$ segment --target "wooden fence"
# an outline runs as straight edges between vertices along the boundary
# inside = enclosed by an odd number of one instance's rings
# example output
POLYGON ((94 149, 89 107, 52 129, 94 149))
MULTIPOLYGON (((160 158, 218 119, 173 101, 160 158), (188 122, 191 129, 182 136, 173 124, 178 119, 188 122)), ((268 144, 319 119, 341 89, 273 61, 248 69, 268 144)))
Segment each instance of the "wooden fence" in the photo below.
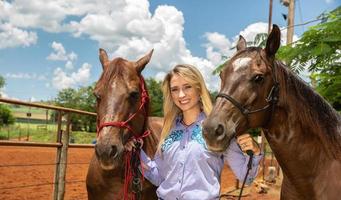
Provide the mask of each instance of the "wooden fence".
POLYGON ((57 111, 58 115, 57 120, 57 135, 56 142, 52 143, 26 142, 20 141, 16 141, 0 140, 0 146, 14 146, 37 147, 57 147, 56 159, 55 174, 54 179, 53 200, 63 200, 65 192, 65 182, 67 163, 67 156, 68 148, 92 148, 95 146, 92 144, 69 144, 69 139, 71 123, 71 113, 75 113, 79 114, 84 115, 96 116, 96 113, 67 108, 55 106, 32 103, 15 100, 3 98, 0 97, 0 102, 11 104, 27 106, 40 108, 53 110, 57 111), (66 126, 65 130, 62 130, 62 119, 64 115, 66 118, 66 126))

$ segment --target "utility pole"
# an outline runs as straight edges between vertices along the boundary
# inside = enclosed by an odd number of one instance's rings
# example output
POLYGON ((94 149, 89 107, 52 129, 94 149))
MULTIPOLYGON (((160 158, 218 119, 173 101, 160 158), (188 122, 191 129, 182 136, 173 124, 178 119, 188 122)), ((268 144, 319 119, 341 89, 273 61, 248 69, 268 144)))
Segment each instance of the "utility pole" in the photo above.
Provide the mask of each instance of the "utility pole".
POLYGON ((270 34, 272 25, 272 9, 273 5, 272 7, 273 1, 274 0, 269 0, 269 12, 268 27, 268 36, 270 34))
POLYGON ((287 37, 287 45, 291 45, 292 41, 293 43, 294 26, 294 10, 295 0, 289 0, 288 15, 288 20, 287 37))

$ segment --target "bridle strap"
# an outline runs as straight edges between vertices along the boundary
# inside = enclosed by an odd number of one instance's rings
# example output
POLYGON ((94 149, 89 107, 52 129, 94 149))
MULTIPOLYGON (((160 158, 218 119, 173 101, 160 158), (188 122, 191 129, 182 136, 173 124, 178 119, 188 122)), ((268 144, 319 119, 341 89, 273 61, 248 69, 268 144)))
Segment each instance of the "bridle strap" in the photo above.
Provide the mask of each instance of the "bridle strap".
MULTIPOLYGON (((105 127, 111 126, 121 128, 125 128, 129 130, 129 131, 133 133, 133 135, 137 135, 135 132, 128 123, 137 115, 137 113, 141 111, 145 106, 149 99, 148 93, 145 86, 144 80, 142 76, 140 76, 141 92, 141 100, 140 105, 136 112, 131 115, 130 115, 128 119, 124 121, 112 121, 100 123, 97 128, 97 136, 99 136, 100 131, 105 127)), ((145 109, 144 112, 145 117, 147 117, 147 112, 145 109)))
POLYGON ((216 98, 221 97, 222 97, 228 100, 236 107, 237 107, 244 116, 249 116, 247 115, 255 113, 268 109, 270 106, 270 104, 268 104, 262 108, 253 110, 250 110, 246 108, 243 106, 233 98, 232 97, 228 95, 223 93, 219 93, 216 97, 216 98))
MULTIPOLYGON (((140 160, 140 149, 137 149, 132 152, 127 151, 125 157, 125 179, 123 189, 123 199, 126 200, 129 198, 129 193, 128 191, 130 187, 130 183, 132 183, 132 188, 134 195, 135 200, 141 200, 142 182, 139 181, 140 179, 138 167, 140 160)), ((148 136, 151 132, 147 130, 140 134, 137 134, 129 124, 129 123, 140 111, 144 110, 144 117, 147 118, 147 111, 145 107, 149 100, 148 93, 146 89, 145 82, 142 76, 140 76, 141 94, 141 98, 140 105, 136 112, 130 115, 127 120, 123 121, 112 121, 100 123, 97 127, 97 138, 99 135, 101 130, 105 127, 111 126, 114 127, 127 129, 133 134, 128 140, 128 142, 134 139, 138 140, 148 136)))
MULTIPOLYGON (((272 78, 274 82, 273 86, 272 86, 266 99, 265 99, 268 104, 266 105, 262 108, 251 110, 248 109, 236 100, 230 95, 223 93, 219 93, 216 97, 216 99, 220 97, 224 98, 230 102, 243 114, 247 121, 247 125, 249 126, 249 114, 252 114, 266 110, 271 109, 271 116, 274 109, 276 104, 277 104, 279 97, 279 84, 277 79, 276 70, 276 65, 274 61, 274 65, 272 68, 272 78)), ((268 124, 269 120, 268 120, 265 125, 268 124)))

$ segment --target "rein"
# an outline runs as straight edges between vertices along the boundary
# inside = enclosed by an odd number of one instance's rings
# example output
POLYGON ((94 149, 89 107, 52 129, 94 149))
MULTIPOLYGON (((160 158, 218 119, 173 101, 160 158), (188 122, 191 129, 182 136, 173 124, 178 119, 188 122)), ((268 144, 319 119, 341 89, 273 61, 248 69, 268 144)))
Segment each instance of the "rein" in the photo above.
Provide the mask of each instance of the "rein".
MULTIPOLYGON (((266 110, 270 108, 271 110, 270 116, 265 124, 266 125, 268 124, 274 111, 274 110, 279 98, 279 83, 276 74, 276 64, 274 61, 274 65, 272 68, 272 78, 274 83, 267 96, 265 100, 266 100, 267 104, 262 108, 251 110, 247 109, 245 105, 243 105, 232 97, 233 96, 224 93, 220 93, 216 96, 216 100, 219 97, 223 98, 227 100, 232 103, 235 107, 239 109, 239 110, 243 115, 246 119, 247 123, 247 127, 249 127, 249 115, 255 113, 260 112, 266 110)), ((241 199, 243 189, 245 185, 246 180, 252 165, 253 152, 249 149, 247 153, 250 157, 247 165, 248 167, 247 172, 244 178, 243 182, 238 199, 239 200, 241 199)))
MULTIPOLYGON (((143 170, 142 173, 142 178, 138 168, 140 164, 140 148, 136 148, 131 151, 126 151, 125 156, 125 173, 124 186, 123 190, 124 200, 128 200, 130 195, 132 200, 137 200, 141 199, 142 185, 142 181, 140 181, 143 177, 143 170), (134 195, 129 194, 129 185, 133 186, 131 188, 134 195)), ((146 105, 149 101, 149 97, 148 93, 146 89, 145 82, 142 76, 140 76, 141 94, 141 98, 140 105, 136 112, 130 115, 128 119, 124 121, 112 121, 100 123, 97 127, 97 137, 100 135, 100 131, 105 127, 116 127, 120 128, 127 129, 134 134, 128 140, 128 142, 134 139, 138 140, 148 136, 150 134, 150 130, 145 130, 142 134, 137 134, 129 124, 139 112, 143 110, 144 112, 144 117, 147 118, 147 114, 146 105)))

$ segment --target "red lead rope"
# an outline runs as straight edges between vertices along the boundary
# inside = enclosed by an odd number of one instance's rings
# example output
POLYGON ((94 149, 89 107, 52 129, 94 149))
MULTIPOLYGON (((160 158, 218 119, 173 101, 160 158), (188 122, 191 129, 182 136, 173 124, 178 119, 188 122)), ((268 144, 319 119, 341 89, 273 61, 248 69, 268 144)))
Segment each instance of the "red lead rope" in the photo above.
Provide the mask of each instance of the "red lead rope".
MULTIPOLYGON (((138 168, 141 160, 140 155, 140 150, 139 148, 137 149, 133 149, 132 151, 128 152, 125 153, 125 177, 124 186, 123 190, 124 200, 135 200, 136 193, 135 196, 133 193, 129 193, 129 186, 133 184, 132 183, 134 177, 138 177, 138 168), (133 165, 135 166, 132 166, 132 159, 136 159, 133 165)), ((135 117, 137 113, 141 111, 145 106, 149 99, 148 93, 146 89, 144 80, 142 76, 140 76, 141 92, 141 102, 139 107, 137 111, 133 114, 125 121, 121 121, 115 122, 115 121, 100 123, 97 127, 97 136, 98 138, 100 132, 103 128, 108 126, 112 126, 120 128, 125 128, 132 132, 134 136, 130 139, 130 141, 134 139, 138 140, 148 136, 150 132, 151 131, 147 130, 142 134, 138 136, 137 135, 136 133, 128 123, 135 117)), ((142 185, 144 171, 143 173, 143 167, 141 167, 142 171, 142 177, 140 181, 142 185)), ((147 117, 147 112, 144 108, 144 113, 146 119, 147 117)))
MULTIPOLYGON (((140 148, 133 148, 133 150, 131 151, 126 151, 125 158, 125 177, 124 186, 123 190, 124 200, 136 200, 135 197, 134 193, 129 193, 129 187, 132 185, 133 177, 138 177, 138 169, 140 162, 141 164, 140 152, 140 148), (134 161, 136 162, 131 162, 132 160, 133 159, 138 159, 134 161)), ((134 137, 138 142, 138 140, 148 136, 151 133, 148 130, 144 132, 144 134, 138 137, 134 137)), ((141 173, 142 175, 140 180, 141 188, 143 183, 144 177, 144 169, 145 168, 141 167, 141 173)))

